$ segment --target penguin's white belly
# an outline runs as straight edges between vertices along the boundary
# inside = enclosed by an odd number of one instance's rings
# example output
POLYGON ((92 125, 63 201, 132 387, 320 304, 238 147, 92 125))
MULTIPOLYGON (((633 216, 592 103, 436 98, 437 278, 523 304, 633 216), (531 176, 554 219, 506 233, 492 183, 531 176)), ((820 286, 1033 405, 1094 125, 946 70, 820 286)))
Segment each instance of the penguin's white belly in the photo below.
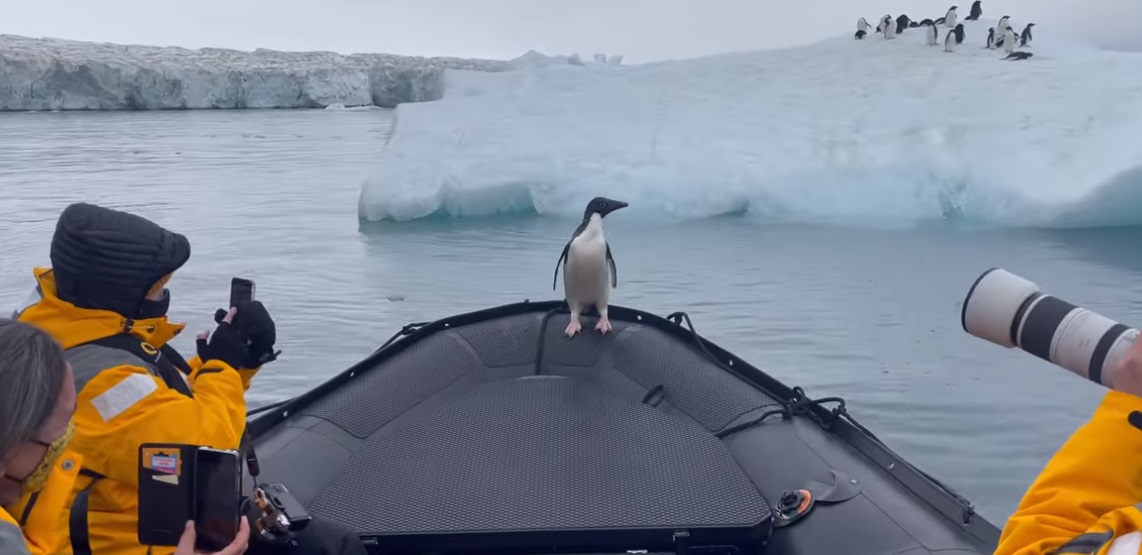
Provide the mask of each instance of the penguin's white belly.
POLYGON ((571 242, 564 270, 565 297, 568 301, 576 303, 583 309, 591 305, 605 305, 609 298, 610 271, 606 259, 606 244, 602 237, 582 240, 578 239, 571 242))

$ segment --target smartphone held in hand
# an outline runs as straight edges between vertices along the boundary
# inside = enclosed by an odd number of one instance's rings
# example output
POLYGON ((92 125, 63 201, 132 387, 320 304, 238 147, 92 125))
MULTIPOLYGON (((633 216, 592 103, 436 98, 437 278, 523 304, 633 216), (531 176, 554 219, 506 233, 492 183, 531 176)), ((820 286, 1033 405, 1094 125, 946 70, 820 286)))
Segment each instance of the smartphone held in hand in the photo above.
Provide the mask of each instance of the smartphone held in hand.
POLYGON ((241 518, 242 474, 239 452, 232 450, 220 450, 184 444, 143 444, 139 452, 139 506, 138 539, 141 544, 153 546, 177 546, 188 520, 194 520, 196 531, 196 549, 208 552, 219 551, 231 543, 238 533, 241 518))
POLYGON ((229 307, 239 306, 239 304, 251 301, 255 299, 255 283, 251 280, 235 277, 231 279, 230 302, 229 307))
POLYGON ((238 533, 241 515, 241 476, 239 452, 231 450, 219 450, 201 447, 196 452, 194 487, 195 496, 193 518, 196 529, 196 549, 209 552, 220 551, 230 544, 238 533))

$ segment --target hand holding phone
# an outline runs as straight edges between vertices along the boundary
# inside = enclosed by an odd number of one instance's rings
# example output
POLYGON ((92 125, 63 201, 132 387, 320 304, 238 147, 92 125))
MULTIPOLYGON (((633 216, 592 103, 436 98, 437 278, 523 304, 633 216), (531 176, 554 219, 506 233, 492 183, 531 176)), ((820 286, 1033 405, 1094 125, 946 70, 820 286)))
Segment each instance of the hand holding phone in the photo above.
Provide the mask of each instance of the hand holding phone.
POLYGON ((140 446, 138 539, 141 544, 153 546, 176 546, 182 541, 187 520, 195 522, 194 548, 209 553, 226 549, 241 532, 241 524, 245 519, 241 513, 242 477, 239 453, 232 450, 219 450, 182 444, 145 444, 140 446))
POLYGON ((236 368, 258 368, 265 364, 276 360, 281 351, 275 348, 276 340, 276 325, 264 305, 256 300, 255 295, 256 286, 252 280, 235 277, 231 280, 230 303, 230 310, 216 310, 215 321, 221 325, 228 314, 231 315, 231 322, 243 337, 248 353, 236 368), (236 309, 238 313, 230 314, 236 309))
POLYGON ((248 547, 250 532, 249 522, 242 518, 240 523, 239 532, 232 542, 222 550, 214 552, 203 551, 195 549, 196 537, 195 525, 193 521, 188 521, 179 542, 173 555, 242 555, 248 547))
POLYGON ((255 299, 256 286, 254 281, 248 279, 233 277, 231 281, 229 303, 226 309, 218 309, 215 313, 215 323, 221 323, 229 310, 242 304, 247 303, 255 299))
POLYGON ((196 452, 195 477, 194 481, 195 503, 194 517, 196 538, 195 548, 210 552, 224 549, 237 537, 242 519, 241 506, 241 481, 240 458, 238 452, 233 450, 222 450, 200 447, 196 452))
POLYGON ((239 306, 239 304, 251 301, 255 299, 255 292, 256 288, 255 283, 251 280, 235 277, 231 280, 230 301, 229 307, 239 306))

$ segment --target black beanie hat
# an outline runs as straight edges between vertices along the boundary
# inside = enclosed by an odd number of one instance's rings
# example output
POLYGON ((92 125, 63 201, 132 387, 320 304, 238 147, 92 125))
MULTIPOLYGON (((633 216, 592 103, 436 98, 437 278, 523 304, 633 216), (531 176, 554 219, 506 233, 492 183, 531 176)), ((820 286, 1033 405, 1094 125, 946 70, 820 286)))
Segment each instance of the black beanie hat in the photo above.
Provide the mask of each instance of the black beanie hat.
POLYGON ((109 310, 128 318, 136 318, 150 288, 164 276, 179 269, 190 257, 190 244, 185 236, 169 231, 142 216, 85 203, 69 205, 60 215, 50 247, 50 257, 58 295, 61 299, 83 308, 109 310))

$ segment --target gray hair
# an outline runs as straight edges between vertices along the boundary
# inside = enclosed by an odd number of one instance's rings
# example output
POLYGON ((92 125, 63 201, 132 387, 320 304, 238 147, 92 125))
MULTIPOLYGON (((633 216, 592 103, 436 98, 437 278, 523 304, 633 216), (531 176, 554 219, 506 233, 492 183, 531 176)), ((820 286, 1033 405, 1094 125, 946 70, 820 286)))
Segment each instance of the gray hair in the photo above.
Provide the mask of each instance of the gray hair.
POLYGON ((20 444, 31 440, 53 411, 61 393, 66 373, 66 360, 62 347, 48 334, 26 323, 0 318, 0 458, 20 444))

